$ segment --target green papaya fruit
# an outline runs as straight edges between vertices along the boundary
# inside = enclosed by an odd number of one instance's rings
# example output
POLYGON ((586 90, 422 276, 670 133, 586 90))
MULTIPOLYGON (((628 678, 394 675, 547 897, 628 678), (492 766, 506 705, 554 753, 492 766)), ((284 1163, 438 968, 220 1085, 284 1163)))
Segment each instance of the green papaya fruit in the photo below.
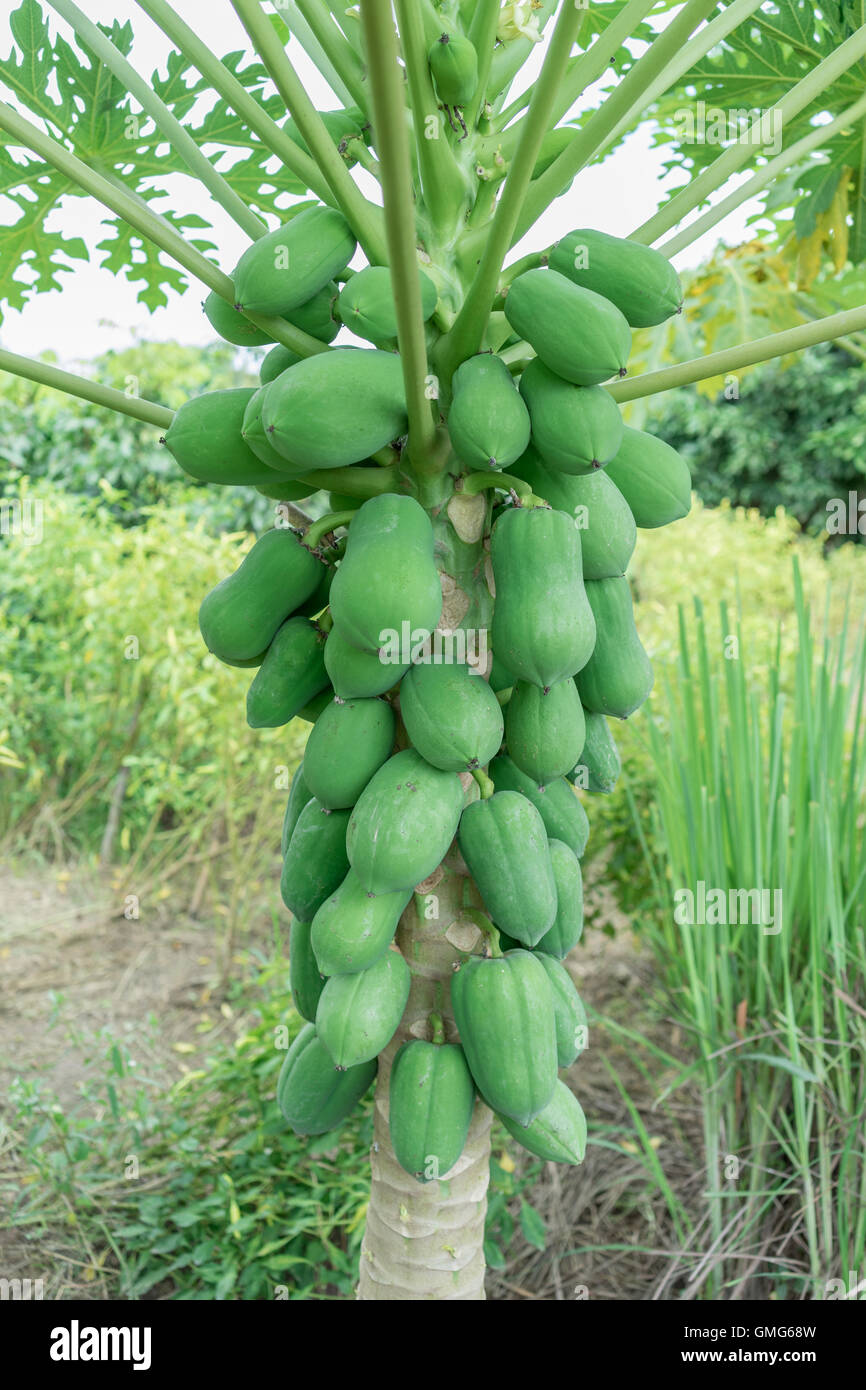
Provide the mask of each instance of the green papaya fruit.
POLYGON ((552 507, 570 515, 580 533, 583 579, 614 577, 625 573, 636 544, 636 526, 630 507, 605 469, 578 476, 545 467, 534 446, 530 446, 523 456, 510 470, 529 483, 534 494, 550 503, 552 507))
POLYGON ((267 385, 291 366, 303 360, 300 355, 281 344, 277 344, 266 354, 261 364, 259 376, 261 385, 267 385))
POLYGON ((555 245, 549 260, 550 268, 565 276, 576 285, 601 295, 617 307, 632 327, 651 327, 682 311, 683 292, 677 273, 666 256, 659 251, 636 242, 590 229, 579 229, 570 233, 555 245))
POLYGON ((439 101, 447 106, 461 107, 473 100, 478 82, 478 61, 475 48, 468 38, 458 34, 445 32, 431 46, 428 53, 429 67, 439 101))
POLYGON ((411 1040, 403 1044, 395 1056, 389 1082, 389 1129, 394 1152, 402 1168, 421 1182, 445 1178, 459 1158, 465 1145, 474 1108, 475 1089, 463 1049, 458 1045, 411 1040))
MULTIPOLYGON (((397 341, 397 316, 390 271, 384 266, 368 266, 351 277, 341 289, 337 303, 337 312, 341 321, 350 331, 384 349, 394 349, 397 341)), ((428 320, 435 310, 438 298, 437 288, 428 276, 419 270, 423 320, 428 320)))
POLYGON ((587 1128, 584 1113, 577 1099, 564 1082, 557 1080, 552 1099, 528 1126, 523 1126, 503 1113, 500 1117, 509 1132, 527 1151, 544 1160, 577 1165, 582 1162, 585 1154, 587 1128))
POLYGON ((199 626, 206 645, 219 659, 227 662, 249 660, 266 651, 280 626, 315 590, 321 579, 322 562, 302 545, 294 531, 280 528, 269 531, 257 540, 236 571, 218 584, 204 599, 199 610, 199 626))
POLYGON ((355 515, 350 528, 346 552, 331 589, 331 613, 342 637, 360 650, 374 656, 384 648, 384 657, 395 665, 401 661, 404 638, 420 642, 436 628, 442 610, 442 590, 434 559, 432 522, 423 507, 413 498, 388 494, 368 499, 355 515))
POLYGON ((276 728, 287 724, 316 695, 329 684, 323 658, 324 639, 317 627, 306 618, 297 616, 289 619, 279 628, 247 693, 246 706, 247 723, 252 728, 276 728))
POLYGON ((328 897, 318 910, 312 922, 312 945, 320 971, 329 976, 356 973, 369 967, 387 950, 393 940, 401 915, 412 896, 412 889, 386 894, 373 894, 366 891, 351 868, 337 890, 328 897))
POLYGON ((335 569, 332 565, 323 564, 320 581, 310 597, 295 610, 295 616, 318 617, 328 605, 330 590, 335 574, 335 569))
POLYGON ((586 736, 582 753, 574 769, 567 775, 570 781, 593 793, 609 794, 614 790, 621 772, 621 759, 612 733, 604 714, 585 711, 586 736))
POLYGON ((374 1059, 391 1040, 400 1022, 408 998, 411 979, 409 968, 399 951, 387 950, 374 964, 362 971, 330 977, 322 992, 317 1010, 316 1025, 318 1035, 336 1065, 349 1068, 374 1059))
POLYGON ((296 717, 310 723, 314 724, 333 698, 333 691, 329 686, 299 711, 296 717))
POLYGON ((339 288, 335 280, 330 280, 308 300, 288 312, 285 316, 289 323, 311 336, 325 343, 331 343, 340 330, 340 324, 334 314, 334 308, 339 292, 339 288))
POLYGON ((312 794, 306 784, 303 774, 303 760, 293 775, 283 820, 281 838, 281 857, 285 856, 294 829, 302 810, 312 798, 312 794))
POLYGON ((304 760, 306 782, 319 802, 330 810, 344 809, 353 806, 372 777, 391 755, 395 738, 396 722, 393 710, 387 702, 380 699, 345 701, 334 699, 320 715, 307 741, 304 760))
POLYGON ((307 473, 323 468, 340 468, 362 460, 407 431, 407 420, 402 370, 398 356, 373 349, 339 348, 303 360, 276 378, 268 387, 262 407, 262 424, 275 450, 297 471, 307 473))
POLYGON ((262 410, 266 392, 269 387, 260 387, 254 393, 247 404, 242 423, 242 437, 246 445, 258 459, 272 470, 278 473, 291 473, 291 467, 274 448, 262 422, 262 410))
MULTIPOLYGON (((345 109, 323 111, 318 113, 332 140, 346 160, 347 167, 352 167, 357 163, 358 154, 353 148, 353 141, 363 141, 364 118, 358 107, 349 107, 345 109)), ((284 132, 306 153, 310 153, 308 146, 301 135, 293 118, 289 117, 283 123, 284 132)))
POLYGON ((613 459, 622 442, 623 424, 619 409, 610 393, 600 386, 579 387, 559 378, 537 358, 530 362, 522 374, 519 388, 530 413, 533 443, 547 468, 578 476, 595 472, 613 459))
MULTIPOLYGON (((203 304, 205 314, 214 329, 224 340, 240 346, 261 346, 275 342, 273 336, 256 326, 235 306, 213 291, 203 304)), ((335 281, 330 281, 308 301, 284 316, 287 322, 323 342, 330 343, 341 327, 331 313, 332 303, 338 293, 335 281)), ((301 359, 296 354, 290 353, 293 362, 301 359)))
POLYGON ((282 225, 253 242, 241 256, 233 275, 236 301, 244 310, 262 315, 285 316, 310 300, 347 266, 355 251, 356 241, 344 217, 337 209, 315 206, 304 210, 282 225))
POLYGON ((357 511, 360 507, 361 503, 361 499, 347 496, 334 491, 329 491, 328 496, 328 510, 333 513, 350 510, 357 511))
POLYGON ((211 291, 203 303, 203 311, 214 331, 224 340, 235 345, 252 347, 265 345, 275 341, 272 336, 256 326, 235 307, 215 291, 211 291))
POLYGON ((320 973, 311 945, 311 924, 295 919, 291 922, 289 951, 290 971, 290 985, 293 1003, 298 1013, 309 1022, 314 1022, 319 998, 324 987, 325 979, 320 973))
POLYGON ((337 889, 349 868, 345 843, 349 814, 347 810, 329 811, 313 798, 302 810, 293 831, 284 860, 280 886, 283 902, 296 918, 312 922, 320 906, 337 889))
POLYGON ((631 332, 625 317, 609 300, 590 290, 581 288, 553 269, 531 269, 518 276, 510 286, 505 301, 505 315, 513 329, 532 346, 543 363, 559 377, 576 385, 588 387, 626 374, 626 364, 631 346, 631 332))
POLYGON ((529 800, 515 791, 498 791, 491 797, 471 803, 461 817, 458 836, 460 850, 495 925, 529 948, 534 946, 552 925, 556 915, 556 889, 545 827, 539 812, 529 800))
POLYGON ((371 779, 352 811, 347 834, 348 859, 366 891, 379 894, 406 891, 427 878, 442 861, 456 833, 464 801, 463 789, 458 775, 432 768, 415 750, 407 749, 392 756, 371 779))
POLYGON ((452 401, 447 422, 448 432, 456 454, 463 464, 474 470, 506 469, 523 454, 530 440, 530 415, 503 360, 491 353, 483 353, 465 360, 458 368, 452 380, 452 401))
POLYGON ((277 477, 274 482, 255 486, 255 490, 267 498, 281 502, 300 501, 311 495, 310 484, 298 483, 285 476, 281 478, 277 477))
POLYGON ((518 791, 532 802, 541 815, 548 837, 562 841, 570 847, 578 858, 582 857, 589 837, 589 825, 586 813, 572 787, 564 778, 554 779, 542 788, 529 777, 520 771, 508 756, 500 755, 490 765, 489 774, 498 791, 518 791))
POLYGON ((489 678, 489 684, 494 693, 499 694, 510 690, 515 682, 515 678, 498 659, 495 653, 493 653, 489 678))
POLYGON ((169 427, 161 440, 184 472, 199 481, 238 485, 257 485, 273 481, 273 472, 250 450, 242 435, 245 410, 254 391, 249 388, 232 388, 205 393, 186 401, 175 414, 169 427))
POLYGON ((559 959, 538 950, 536 957, 544 967, 550 985, 554 1008, 557 1045, 558 1068, 569 1068, 585 1046, 586 1014, 570 975, 559 959))
POLYGON ((653 685, 652 665, 636 631, 630 587, 625 577, 586 582, 587 595, 597 623, 598 638, 590 660, 577 676, 577 687, 585 710, 625 719, 638 708, 648 697, 653 685))
POLYGON ((409 740, 427 762, 445 771, 459 772, 485 766, 500 749, 503 733, 502 710, 493 691, 483 677, 472 674, 466 665, 422 663, 411 666, 400 685, 400 711, 409 740))
POLYGON ((557 898, 557 910, 553 925, 537 943, 536 950, 562 960, 579 941, 583 931, 583 896, 582 875, 579 859, 570 846, 562 841, 551 837, 549 845, 557 898))
POLYGON ((582 576, 580 536, 567 515, 549 509, 514 507, 502 513, 492 531, 491 558, 496 590, 491 642, 499 660, 518 678, 546 688, 580 670, 587 663, 595 642, 594 620, 586 598, 582 576))
POLYGON ((680 454, 663 440, 646 432, 625 427, 620 448, 608 466, 609 474, 629 505, 637 525, 643 529, 651 529, 670 524, 686 516, 691 508, 691 475, 687 464, 680 454))
POLYGON ((517 681, 505 715, 505 733, 509 756, 519 769, 541 786, 573 769, 585 741, 585 718, 574 680, 570 677, 543 689, 529 682, 517 681))
POLYGON ((545 969, 529 951, 517 950, 496 958, 470 957, 453 976, 451 986, 452 1005, 466 1059, 478 1091, 491 1108, 525 1125, 543 1110, 552 1097, 557 1079, 556 1029, 552 997, 545 969))
POLYGON ((317 1035, 314 1024, 308 1023, 302 1028, 289 1049, 283 1063, 277 1085, 277 1098, 282 1114, 297 1135, 325 1134, 341 1123, 351 1112, 368 1089, 376 1074, 377 1066, 374 1060, 346 1070, 338 1070, 317 1035))
POLYGON ((383 694, 397 684, 408 670, 408 666, 381 659, 385 653, 371 654, 361 651, 346 640, 335 625, 328 634, 324 650, 325 666, 337 696, 345 700, 372 697, 383 694))

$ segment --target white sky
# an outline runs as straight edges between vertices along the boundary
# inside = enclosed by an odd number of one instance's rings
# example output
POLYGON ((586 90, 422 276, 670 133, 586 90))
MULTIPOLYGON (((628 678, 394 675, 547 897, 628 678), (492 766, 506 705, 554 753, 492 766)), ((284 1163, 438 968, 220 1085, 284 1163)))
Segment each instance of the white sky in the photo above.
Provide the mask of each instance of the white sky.
MULTIPOLYGON (((74 273, 63 277, 63 290, 35 296, 21 312, 7 310, 0 331, 0 342, 8 350, 31 356, 51 348, 63 365, 75 367, 108 348, 122 348, 139 336, 149 340, 204 344, 215 339, 200 307, 207 290, 193 281, 184 295, 171 294, 168 306, 152 314, 136 300, 136 286, 92 264, 73 262, 74 273)), ((662 165, 663 149, 652 150, 647 130, 636 132, 603 164, 583 171, 569 194, 552 205, 514 254, 549 244, 576 225, 590 225, 617 235, 625 235, 656 210, 664 184, 662 165)), ((132 0, 78 0, 93 21, 130 20, 136 37, 130 57, 137 70, 148 75, 163 65, 171 44, 132 0)), ((193 179, 176 174, 165 182, 180 206, 213 220, 222 268, 229 272, 249 240, 193 179)), ((199 33, 206 14, 206 40, 217 56, 250 45, 228 0, 173 0, 175 10, 199 33)), ((91 247, 104 236, 100 223, 105 211, 92 200, 67 199, 48 225, 81 235, 91 247)), ((756 204, 746 203, 673 260, 678 267, 696 265, 720 239, 734 244, 747 236, 746 221, 756 204)), ((289 51, 316 105, 323 109, 340 104, 295 43, 289 51)), ((9 19, 19 0, 0 0, 0 50, 5 56, 13 45, 9 19)), ((543 58, 543 45, 537 45, 525 74, 528 81, 543 58)), ((14 205, 0 197, 0 224, 15 218, 14 205)), ((67 25, 48 10, 50 19, 68 40, 74 37, 67 25)), ((595 89, 590 89, 586 99, 591 104, 595 89)))

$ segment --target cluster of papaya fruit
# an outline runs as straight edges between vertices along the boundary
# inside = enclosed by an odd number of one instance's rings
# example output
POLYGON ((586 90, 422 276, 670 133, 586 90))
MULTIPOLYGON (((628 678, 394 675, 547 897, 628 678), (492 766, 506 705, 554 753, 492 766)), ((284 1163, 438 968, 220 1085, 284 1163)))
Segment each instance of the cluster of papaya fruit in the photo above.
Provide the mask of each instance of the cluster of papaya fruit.
MULTIPOLYGON (((310 206, 246 250, 234 272, 235 307, 214 296, 205 307, 216 330, 233 343, 273 342, 246 315, 283 319, 314 343, 305 357, 277 343, 262 361, 260 388, 210 393, 182 406, 164 439, 177 460, 195 479, 249 484, 284 502, 310 496, 323 470, 340 469, 348 484, 323 523, 268 531, 201 604, 200 627, 207 649, 228 665, 256 668, 246 698, 250 726, 280 728, 298 715, 312 723, 303 761, 293 780, 282 827, 282 897, 291 914, 291 991, 304 1025, 285 1057, 277 1091, 283 1115, 300 1135, 327 1132, 348 1114, 376 1075, 378 1058, 398 1032, 412 985, 411 964, 394 944, 398 925, 413 895, 450 855, 467 875, 466 913, 480 930, 481 949, 463 953, 441 1011, 429 1015, 429 1039, 412 1036, 397 1049, 390 1075, 390 1130, 397 1161, 420 1181, 446 1176, 463 1151, 477 1094, 524 1146, 544 1159, 580 1163, 587 1138, 583 1111, 558 1071, 572 1065, 586 1044, 586 1013, 563 962, 580 938, 583 922, 581 861, 590 827, 575 787, 608 794, 621 769, 608 718, 626 718, 648 697, 653 673, 635 628, 627 569, 639 527, 657 527, 686 515, 690 501, 689 471, 674 450, 649 434, 626 427, 604 383, 624 372, 633 328, 660 322, 681 306, 678 277, 658 252, 590 230, 573 231, 540 265, 515 277, 503 302, 516 368, 490 349, 464 360, 450 381, 442 424, 450 442, 448 471, 455 493, 484 491, 487 500, 476 571, 492 605, 492 665, 480 672, 385 646, 385 634, 409 631, 424 643, 443 622, 442 563, 430 514, 416 498, 411 468, 399 465, 407 419, 394 298, 386 268, 347 269, 356 242, 340 212, 310 206), (351 481, 372 473, 382 450, 399 484, 360 503, 351 481), (344 323, 371 348, 329 346, 344 323)), ((456 55, 442 42, 429 58, 441 100, 459 108, 458 78, 447 66, 456 55)), ((425 319, 437 310, 438 288, 419 270, 425 319)))

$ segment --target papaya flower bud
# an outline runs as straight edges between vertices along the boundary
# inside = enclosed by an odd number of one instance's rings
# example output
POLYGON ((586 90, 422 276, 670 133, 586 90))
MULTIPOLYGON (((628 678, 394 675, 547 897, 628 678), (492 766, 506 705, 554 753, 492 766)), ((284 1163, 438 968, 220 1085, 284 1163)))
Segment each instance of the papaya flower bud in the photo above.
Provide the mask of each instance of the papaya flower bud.
POLYGON ((533 0, 510 0, 502 8, 497 30, 497 38, 504 42, 523 36, 533 42, 541 41, 538 17, 534 12, 540 6, 533 0))

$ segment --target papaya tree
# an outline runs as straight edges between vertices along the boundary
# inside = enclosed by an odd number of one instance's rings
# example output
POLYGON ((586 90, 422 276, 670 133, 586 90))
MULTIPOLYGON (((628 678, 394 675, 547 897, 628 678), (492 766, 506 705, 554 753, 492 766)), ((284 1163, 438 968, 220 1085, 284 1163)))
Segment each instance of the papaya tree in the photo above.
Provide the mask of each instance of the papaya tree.
POLYGON ((231 0, 249 47, 220 58, 166 0, 136 0, 172 44, 165 70, 146 77, 130 65, 131 25, 97 26, 72 0, 49 0, 75 41, 52 35, 38 0, 27 0, 11 15, 14 51, 0 66, 3 190, 22 215, 2 232, 2 295, 13 306, 54 287, 89 247, 48 219, 60 199, 86 195, 107 209, 104 265, 141 283, 140 299, 154 309, 174 290, 200 294, 214 332, 232 344, 265 348, 258 388, 208 392, 171 411, 3 349, 0 367, 154 424, 180 469, 206 486, 247 485, 275 500, 275 523, 200 606, 203 646, 221 662, 251 668, 246 717, 253 727, 280 727, 299 716, 312 725, 283 819, 281 894, 291 914, 292 996, 304 1023, 283 1063, 276 1100, 298 1134, 329 1133, 375 1082, 375 1140, 358 1295, 364 1299, 481 1299, 491 1122, 495 1113, 519 1143, 545 1160, 581 1162, 587 1121, 562 1073, 586 1045, 586 1014, 562 962, 582 933, 581 860, 590 830, 583 797, 611 790, 619 769, 611 722, 631 715, 649 695, 653 671, 636 631, 626 571, 639 529, 673 523, 689 511, 689 471, 665 443, 624 424, 621 406, 688 383, 718 379, 816 343, 863 334, 865 31, 852 6, 754 0, 619 0, 588 6, 561 0, 363 0, 352 8, 319 0, 231 0), (732 177, 749 168, 746 185, 812 266, 825 257, 860 290, 829 315, 789 308, 790 324, 663 365, 653 346, 690 318, 671 259, 741 199, 732 177), (590 227, 574 181, 650 115, 685 181, 626 239, 590 227), (189 173, 250 240, 235 267, 226 267, 201 213, 153 207, 162 175, 189 173), (555 245, 514 253, 547 208, 562 196, 578 224, 555 245), (291 58, 302 48, 334 95, 331 110, 316 110, 291 58), (728 120, 736 93, 747 93, 750 110, 728 120), (543 56, 528 82, 520 74, 539 43, 543 56))

